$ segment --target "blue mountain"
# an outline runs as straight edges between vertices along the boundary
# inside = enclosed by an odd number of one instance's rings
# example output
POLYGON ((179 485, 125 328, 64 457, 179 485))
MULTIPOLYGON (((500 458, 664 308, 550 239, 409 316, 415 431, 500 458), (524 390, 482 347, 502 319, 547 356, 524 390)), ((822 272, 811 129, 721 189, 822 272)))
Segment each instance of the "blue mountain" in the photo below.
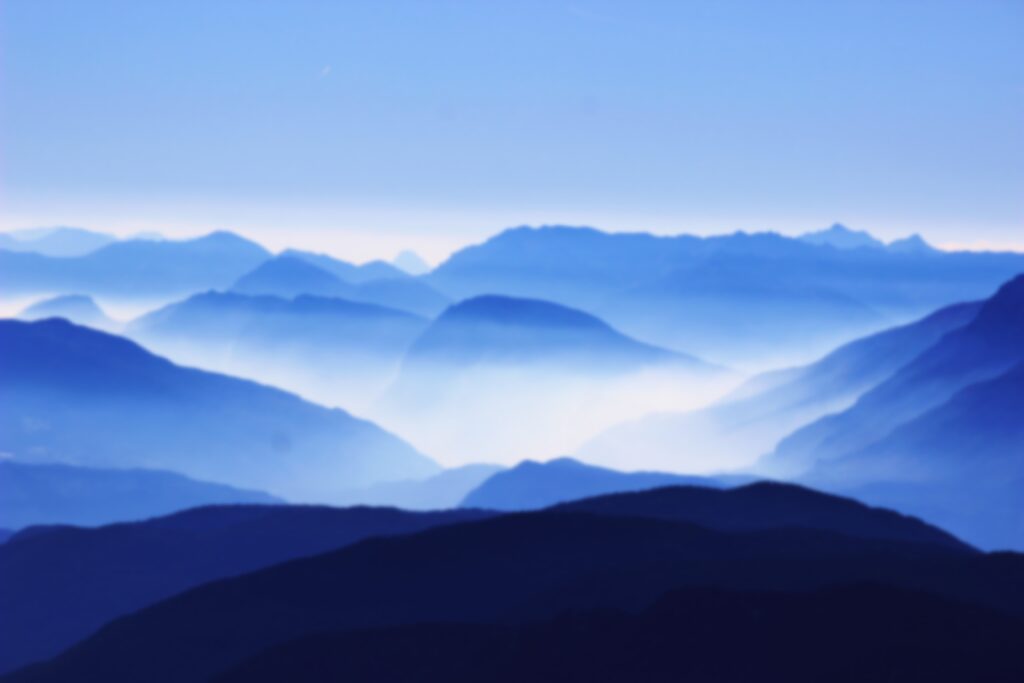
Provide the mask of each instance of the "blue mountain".
POLYGON ((1024 254, 947 252, 895 249, 839 249, 773 234, 737 234, 703 238, 688 236, 661 237, 645 234, 610 234, 587 228, 554 227, 513 229, 456 253, 425 278, 454 299, 490 294, 546 299, 595 314, 622 331, 644 341, 722 361, 771 360, 795 351, 823 353, 847 341, 960 301, 988 297, 1003 281, 1024 270, 1024 254))
POLYGON ((466 367, 482 364, 512 365, 545 364, 596 372, 630 371, 645 366, 666 363, 686 365, 696 370, 714 370, 697 359, 668 351, 630 339, 594 316, 550 302, 491 295, 465 300, 447 309, 417 340, 407 354, 405 365, 408 371, 419 365, 447 365, 466 367))
POLYGON ((412 513, 386 508, 360 508, 340 509, 314 506, 232 505, 200 508, 137 523, 113 525, 92 529, 70 527, 32 528, 18 534, 0 548, 0 603, 4 610, 0 664, 0 674, 33 661, 54 656, 108 622, 199 585, 303 557, 345 547, 367 538, 410 533, 440 525, 484 518, 490 514, 477 511, 454 511, 439 513, 412 513))
MULTIPOLYGON (((925 539, 926 525, 888 514, 880 524, 880 513, 831 496, 812 496, 800 489, 782 486, 767 497, 756 486, 744 494, 723 497, 716 519, 766 520, 758 531, 726 531, 654 515, 637 517, 632 509, 650 507, 641 503, 623 505, 624 514, 559 509, 510 515, 430 529, 416 534, 374 540, 205 585, 119 619, 54 660, 12 676, 9 681, 56 681, 74 677, 110 681, 203 681, 272 647, 316 635, 366 629, 390 629, 430 623, 516 625, 562 614, 613 610, 640 611, 671 591, 687 589, 764 590, 789 594, 866 583, 931 595, 1020 618, 1024 605, 1018 587, 1024 575, 1024 563, 1019 556, 984 555, 940 535, 925 539), (830 502, 843 513, 818 517, 830 502), (868 531, 868 537, 847 533, 851 528, 868 531), (772 514, 761 515, 765 499, 772 514), (801 513, 809 497, 815 500, 801 513)), ((820 631, 832 617, 824 611, 814 623, 820 631)), ((628 495, 663 497, 661 490, 628 495)), ((315 672, 295 672, 303 677, 316 677, 315 672)), ((678 659, 679 642, 671 638, 678 659)))
POLYGON ((720 486, 719 482, 712 478, 697 477, 655 472, 623 472, 592 466, 570 458, 560 458, 544 463, 525 461, 512 468, 495 473, 467 494, 461 503, 461 507, 511 511, 539 509, 561 503, 610 493, 638 491, 673 485, 690 484, 705 486, 720 486))
POLYGON ((846 344, 809 365, 764 373, 753 378, 720 401, 706 408, 685 413, 658 413, 616 426, 580 448, 579 454, 589 461, 605 463, 627 462, 639 450, 650 461, 673 463, 675 467, 707 468, 709 454, 714 454, 714 466, 718 469, 745 467, 760 455, 771 451, 779 441, 797 429, 828 414, 846 409, 859 397, 882 382, 949 332, 970 323, 981 308, 981 303, 973 302, 946 307, 918 321, 886 330, 846 344))
POLYGON ((430 272, 431 268, 416 252, 409 250, 403 250, 396 255, 392 262, 393 265, 408 274, 414 276, 418 276, 430 272))
POLYGON ((208 292, 168 306, 135 320, 127 329, 128 335, 154 350, 176 360, 268 382, 330 405, 364 406, 367 398, 379 394, 394 374, 405 351, 429 322, 409 313, 372 304, 360 303, 345 299, 303 295, 291 299, 233 293, 208 292))
POLYGON ((36 320, 54 317, 63 318, 77 324, 104 330, 112 330, 118 327, 117 323, 108 316, 96 303, 90 296, 76 294, 53 297, 36 303, 24 309, 18 317, 25 320, 36 320))
POLYGON ((140 239, 115 242, 84 255, 70 258, 56 258, 33 253, 17 253, 0 249, 0 269, 5 275, 5 291, 9 294, 54 293, 77 293, 125 298, 135 298, 173 296, 216 288, 226 288, 238 278, 269 257, 269 253, 258 245, 229 232, 216 232, 204 237, 180 241, 157 241, 140 239))
POLYGON ((373 267, 375 262, 359 268, 321 255, 308 255, 301 252, 288 251, 283 255, 261 264, 258 268, 239 279, 232 287, 233 292, 255 295, 268 295, 289 298, 305 294, 326 297, 344 298, 349 300, 386 306, 432 318, 449 304, 449 300, 424 283, 399 272, 393 276, 385 269, 373 267), (365 277, 366 273, 373 273, 379 277, 365 277), (347 272, 339 264, 356 272, 347 272))
POLYGON ((353 284, 360 284, 374 280, 387 279, 407 279, 409 274, 394 265, 380 260, 376 260, 358 265, 334 258, 328 255, 293 249, 287 249, 280 256, 296 258, 312 264, 334 275, 343 281, 353 284))
POLYGON ((117 241, 113 235, 79 228, 61 226, 61 227, 21 230, 0 233, 0 249, 18 252, 29 252, 51 257, 72 257, 84 255, 117 241))
POLYGON ((201 505, 240 503, 270 503, 281 502, 268 494, 194 480, 172 472, 137 469, 101 469, 55 464, 26 464, 12 460, 0 462, 0 517, 8 527, 17 529, 32 525, 68 524, 91 526, 149 518, 201 505))
POLYGON ((4 410, 0 412, 0 449, 25 462, 59 462, 98 467, 138 467, 173 470, 198 479, 264 490, 296 500, 330 500, 335 492, 384 480, 426 476, 438 470, 434 463, 401 440, 374 425, 339 410, 329 410, 282 391, 235 378, 177 366, 127 340, 55 319, 38 322, 0 321, 0 373, 4 386, 4 410))
POLYGON ((852 230, 841 224, 837 223, 827 229, 803 234, 798 238, 802 241, 812 244, 829 246, 841 249, 870 248, 875 249, 883 249, 886 245, 866 231, 852 230))
POLYGON ((487 464, 471 464, 446 469, 435 475, 422 479, 379 483, 365 488, 351 491, 340 495, 346 504, 379 505, 393 506, 408 510, 440 510, 458 507, 468 494, 493 475, 504 470, 502 466, 487 464))
POLYGON ((770 458, 763 462, 766 471, 785 473, 798 472, 817 461, 835 459, 856 451, 884 437, 898 426, 946 402, 957 392, 974 383, 997 377, 1024 360, 1024 291, 1024 276, 1018 276, 1001 287, 997 293, 985 301, 971 322, 948 333, 904 365, 889 378, 864 394, 847 410, 821 419, 795 432, 780 443, 770 458))

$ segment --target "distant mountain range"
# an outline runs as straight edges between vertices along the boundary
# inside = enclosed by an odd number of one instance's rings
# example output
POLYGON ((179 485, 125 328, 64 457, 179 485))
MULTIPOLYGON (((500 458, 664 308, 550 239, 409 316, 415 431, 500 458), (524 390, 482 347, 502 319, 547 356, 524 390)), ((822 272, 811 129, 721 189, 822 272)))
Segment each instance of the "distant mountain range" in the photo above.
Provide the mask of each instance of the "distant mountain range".
POLYGON ((930 246, 921 236, 916 234, 892 241, 888 245, 865 231, 852 230, 838 223, 824 230, 807 233, 800 236, 800 240, 813 244, 828 246, 841 249, 886 249, 895 253, 913 253, 924 254, 939 251, 930 246))
POLYGON ((981 303, 964 303, 946 307, 918 321, 881 332, 846 344, 809 365, 757 375, 720 401, 708 407, 686 413, 658 413, 614 427, 581 447, 578 453, 588 461, 626 467, 641 451, 645 463, 658 463, 667 469, 685 468, 690 471, 725 470, 748 466, 793 431, 827 414, 848 408, 861 395, 887 379, 898 369, 935 343, 945 334, 970 322, 981 308, 981 303))
POLYGON ((138 520, 163 515, 201 505, 237 503, 281 503, 279 499, 264 493, 197 481, 172 472, 135 469, 101 469, 55 464, 27 464, 14 461, 0 461, 0 518, 8 528, 18 529, 32 525, 73 524, 83 526, 95 526, 117 522, 138 520))
POLYGON ((778 364, 779 359, 819 355, 850 339, 916 317, 952 303, 989 296, 1001 282, 1024 270, 1024 254, 951 252, 912 248, 916 240, 884 249, 846 249, 773 234, 738 234, 704 238, 690 236, 658 237, 646 234, 610 234, 591 229, 556 227, 510 229, 483 243, 460 250, 426 277, 429 283, 456 299, 491 293, 545 299, 596 314, 627 334, 662 347, 684 350, 724 364, 778 364))
POLYGON ((427 317, 434 317, 448 305, 449 300, 428 285, 383 262, 371 262, 358 267, 326 256, 290 250, 281 255, 264 263, 238 280, 232 287, 233 292, 254 295, 269 295, 290 298, 304 294, 340 298, 390 307, 427 317))
POLYGON ((661 349, 627 337, 594 316, 550 302, 497 296, 480 296, 454 304, 426 328, 405 354, 398 377, 372 415, 428 448, 465 461, 521 461, 523 452, 545 457, 565 452, 608 420, 622 420, 622 416, 649 411, 656 402, 676 394, 700 395, 702 386, 723 382, 728 373, 693 357, 661 349))
MULTIPOLYGON (((791 486, 772 484, 721 492, 680 487, 599 499, 576 506, 447 525, 410 535, 377 539, 198 587, 114 621, 58 658, 6 678, 11 681, 58 681, 71 677, 109 681, 204 681, 280 645, 332 632, 404 628, 423 623, 513 625, 598 610, 643 610, 671 590, 777 591, 783 604, 815 609, 814 632, 831 634, 853 605, 849 600, 837 615, 827 609, 833 602, 798 597, 870 581, 871 591, 890 590, 900 602, 922 594, 922 605, 939 606, 944 620, 982 612, 1001 657, 1006 657, 1024 609, 1020 588, 1024 567, 1019 555, 983 555, 921 522, 791 486), (951 603, 969 606, 966 612, 944 606, 951 603), (696 515, 700 526, 685 520, 696 515)), ((732 645, 743 650, 767 636, 759 628, 732 645)), ((870 600, 881 623, 889 612, 884 598, 870 600)), ((9 541, 6 551, 16 551, 33 539, 9 541)), ((677 658, 688 644, 671 637, 677 658)), ((475 661, 472 641, 467 641, 466 661, 475 661)), ((731 609, 720 613, 731 623, 738 613, 731 609)), ((44 533, 35 542, 56 541, 44 533)), ((31 563, 20 564, 26 577, 31 563)))
POLYGON ((112 235, 79 228, 61 227, 20 230, 0 234, 0 249, 16 252, 29 252, 54 257, 71 257, 82 256, 114 242, 118 239, 112 235))
POLYGON ((338 410, 329 410, 276 389, 225 376, 177 366, 124 339, 54 319, 38 322, 0 321, 0 374, 4 382, 4 410, 0 412, 0 449, 24 462, 60 462, 96 467, 137 467, 172 470, 198 479, 263 490, 294 500, 330 501, 335 492, 380 481, 430 475, 438 466, 403 441, 372 424, 338 410))
POLYGON ((114 242, 79 256, 60 258, 34 253, 0 250, 0 269, 5 275, 4 290, 7 295, 42 293, 75 293, 132 299, 181 295, 213 288, 224 288, 271 256, 266 250, 254 243, 228 232, 217 232, 200 238, 179 241, 138 239, 114 242))
POLYGON ((458 507, 468 494, 497 473, 504 471, 503 466, 488 464, 470 464, 443 470, 439 473, 423 479, 413 479, 391 482, 385 482, 342 493, 339 498, 347 504, 380 505, 396 506, 408 510, 431 510, 448 509, 458 507))
POLYGON ((461 503, 462 507, 510 511, 535 510, 566 502, 603 494, 634 491, 684 484, 707 486, 719 486, 723 483, 715 479, 656 472, 622 472, 588 465, 570 458, 560 458, 543 463, 525 461, 512 468, 494 473, 467 494, 461 503))
POLYGON ((109 621, 206 582, 237 575, 297 558, 334 550, 367 538, 409 533, 444 524, 485 518, 488 514, 477 511, 456 511, 437 513, 410 513, 392 509, 355 508, 339 509, 312 506, 235 505, 203 508, 133 524, 120 524, 94 529, 63 527, 27 529, 0 547, 0 602, 4 615, 0 628, 0 674, 39 659, 53 656, 109 621))
POLYGON ((77 324, 108 331, 113 331, 120 327, 118 323, 109 317, 96 303, 90 296, 75 294, 55 297, 38 302, 24 309, 18 317, 24 320, 37 320, 55 317, 63 318, 77 324))
POLYGON ((365 406, 391 381, 406 350, 427 326, 429 321, 407 312, 345 299, 300 295, 290 300, 273 296, 207 292, 159 309, 134 321, 125 331, 130 337, 177 361, 265 381, 330 405, 365 406))

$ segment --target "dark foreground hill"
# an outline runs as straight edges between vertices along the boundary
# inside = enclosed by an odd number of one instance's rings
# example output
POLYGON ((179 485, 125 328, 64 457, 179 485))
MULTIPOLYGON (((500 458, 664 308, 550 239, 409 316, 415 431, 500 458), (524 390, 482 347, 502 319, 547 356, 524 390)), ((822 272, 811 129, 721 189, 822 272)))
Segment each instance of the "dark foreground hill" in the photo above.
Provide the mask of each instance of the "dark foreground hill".
POLYGON ((432 513, 412 513, 386 508, 359 508, 339 509, 310 506, 226 506, 201 508, 144 522, 87 529, 73 527, 29 528, 0 547, 0 672, 53 656, 116 617, 127 614, 202 583, 259 569, 273 564, 342 547, 368 537, 415 532, 437 525, 482 518, 485 513, 469 510, 432 513))
MULTIPOLYGON (((354 546, 203 586, 118 620, 54 660, 11 676, 12 681, 102 680, 107 681, 202 681, 278 644, 335 630, 397 627, 430 622, 473 622, 505 624, 550 618, 567 610, 643 609, 668 591, 689 587, 798 592, 852 583, 873 582, 930 593, 1019 616, 1024 614, 1024 559, 1014 555, 985 555, 955 544, 854 537, 835 530, 801 528, 801 519, 790 519, 781 527, 745 532, 726 532, 672 520, 562 511, 510 515, 434 529, 413 535, 365 541, 354 546)), ((828 633, 833 622, 818 622, 816 627, 828 633)))
POLYGON ((574 613, 551 620, 515 626, 487 624, 430 624, 318 635, 271 648, 214 680, 218 683, 255 683, 291 680, 371 681, 382 683, 568 682, 645 682, 712 681, 716 683, 763 681, 860 683, 881 680, 928 683, 940 681, 1009 681, 1024 678, 1024 662, 1017 651, 1024 636, 1024 622, 996 612, 924 594, 877 585, 863 584, 798 593, 725 591, 716 589, 692 589, 670 594, 638 614, 613 611, 574 613))

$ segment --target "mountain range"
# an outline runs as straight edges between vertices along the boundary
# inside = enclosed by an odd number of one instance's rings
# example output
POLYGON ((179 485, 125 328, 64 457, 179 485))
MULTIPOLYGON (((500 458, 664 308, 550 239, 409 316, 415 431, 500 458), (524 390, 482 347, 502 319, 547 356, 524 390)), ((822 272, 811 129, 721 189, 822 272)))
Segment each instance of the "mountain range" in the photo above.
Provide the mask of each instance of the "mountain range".
POLYGON ((264 493, 193 480, 172 472, 135 469, 103 469, 54 464, 27 464, 16 461, 0 461, 0 518, 7 527, 17 529, 33 525, 72 524, 83 526, 96 526, 116 522, 145 519, 203 505, 238 503, 279 503, 283 501, 264 493))
POLYGON ((59 226, 61 227, 20 230, 0 234, 0 249, 16 252, 30 252, 53 257, 72 257, 84 255, 116 241, 116 237, 108 234, 74 227, 59 226))
POLYGON ((867 391, 889 378, 893 373, 948 333, 970 322, 982 307, 980 302, 972 302, 946 307, 915 322, 889 329, 846 344, 808 365, 769 372, 753 377, 721 400, 707 407, 684 413, 660 412, 618 425, 582 446, 577 452, 588 461, 626 467, 638 451, 643 452, 645 463, 657 463, 666 468, 685 468, 689 471, 718 471, 749 466, 761 455, 773 450, 779 441, 794 431, 828 414, 846 409, 867 391))
MULTIPOLYGON (((693 488, 661 489, 594 503, 601 511, 558 509, 452 524, 410 535, 372 539, 348 547, 204 585, 117 619, 57 658, 7 677, 11 681, 56 681, 72 676, 113 682, 132 680, 188 682, 206 680, 284 643, 339 631, 392 629, 435 623, 510 625, 529 623, 583 610, 644 610, 669 591, 712 588, 728 591, 777 591, 789 605, 818 590, 830 591, 865 582, 921 595, 927 604, 962 604, 1017 625, 1024 612, 1024 564, 1018 555, 985 555, 918 521, 786 485, 768 484, 715 493, 715 504, 693 503, 693 488), (698 509, 717 526, 698 525, 685 520, 698 509)), ((818 632, 835 633, 831 625, 845 613, 831 614, 823 603, 813 601, 820 617, 813 621, 818 632)), ((999 642, 1010 634, 1002 625, 989 636, 999 642)), ((878 619, 885 621, 884 601, 876 600, 878 619)), ((733 644, 741 648, 754 644, 741 639, 733 644)))
POLYGON ((543 458, 557 456, 623 415, 642 414, 663 400, 693 401, 711 386, 732 380, 728 372, 687 355, 668 351, 629 338, 594 316, 547 301, 499 296, 479 296, 451 305, 416 338, 403 358, 397 378, 371 415, 431 450, 448 454, 457 461, 518 462, 526 452, 543 458))
POLYGON ((367 538, 409 533, 439 525, 484 518, 487 514, 476 511, 413 513, 383 508, 338 509, 314 506, 236 505, 199 508, 142 522, 89 529, 70 527, 29 528, 0 546, 0 607, 5 615, 0 626, 0 673, 55 655, 105 623, 203 583, 234 576, 297 558, 341 548, 367 538))
POLYGON ((4 410, 0 412, 0 449, 22 462, 58 462, 96 467, 137 467, 172 470, 198 479, 267 491, 293 500, 328 501, 336 491, 385 480, 425 476, 438 470, 437 465, 400 439, 374 425, 338 409, 327 409, 280 390, 226 376, 177 366, 122 338, 77 326, 57 318, 34 323, 0 320, 0 372, 4 385, 4 410))
POLYGON ((40 301, 25 308, 18 317, 24 320, 37 320, 54 317, 60 317, 77 324, 102 330, 114 331, 121 326, 106 314, 90 296, 70 294, 58 296, 40 301))
POLYGON ((345 299, 301 294, 289 299, 275 296, 206 292, 156 310, 133 321, 125 331, 130 337, 177 361, 265 381, 330 405, 366 406, 371 398, 379 394, 392 378, 407 349, 429 324, 427 320, 403 311, 345 299))
POLYGON ((271 255, 260 246, 229 232, 215 232, 203 237, 186 240, 160 240, 137 239, 113 242, 83 255, 59 258, 35 253, 0 250, 0 270, 5 274, 4 289, 6 295, 47 294, 67 294, 74 293, 132 299, 175 296, 215 288, 225 288, 271 255))
POLYGON ((426 277, 431 284, 455 299, 491 293, 544 299, 596 314, 627 334, 662 347, 686 351, 724 364, 778 365, 780 359, 811 358, 855 337, 915 318, 952 303, 988 297, 1003 281, 1024 270, 1024 255, 1012 253, 975 253, 903 248, 841 249, 769 233, 728 235, 704 238, 686 235, 659 237, 647 234, 605 233, 588 228, 549 227, 510 229, 480 244, 460 250, 426 277))

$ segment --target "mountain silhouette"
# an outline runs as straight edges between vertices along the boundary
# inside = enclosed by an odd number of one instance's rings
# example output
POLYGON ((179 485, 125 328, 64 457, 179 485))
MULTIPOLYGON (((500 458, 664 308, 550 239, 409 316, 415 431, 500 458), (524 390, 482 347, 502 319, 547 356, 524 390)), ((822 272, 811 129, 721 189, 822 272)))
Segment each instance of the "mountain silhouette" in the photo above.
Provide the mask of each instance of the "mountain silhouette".
POLYGON ((800 236, 799 240, 812 244, 829 246, 842 249, 869 248, 879 249, 885 248, 885 244, 865 231, 852 230, 836 222, 829 229, 806 233, 800 236))
POLYGON ((0 269, 5 275, 4 289, 10 294, 53 293, 76 293, 133 299, 147 297, 175 296, 216 288, 226 288, 241 276, 269 257, 269 253, 259 245, 227 232, 216 232, 199 238, 179 241, 138 239, 114 242, 82 256, 67 258, 57 258, 31 253, 18 253, 0 250, 0 269))
POLYGON ((1024 346, 1018 341, 1024 337, 1024 276, 1018 276, 1001 287, 995 295, 985 301, 971 322, 945 335, 902 367, 886 380, 863 395, 847 410, 821 419, 797 431, 779 443, 772 456, 762 463, 766 471, 798 472, 811 466, 815 461, 835 459, 863 448, 883 437, 900 425, 942 404, 958 391, 974 383, 995 377, 1024 360, 1024 346))
POLYGON ((828 414, 846 409, 860 396, 887 379, 897 370, 939 340, 943 335, 970 322, 982 307, 980 303, 972 302, 946 307, 920 320, 856 340, 842 346, 809 365, 764 373, 753 378, 726 397, 708 407, 685 413, 658 413, 615 426, 580 448, 578 453, 588 461, 614 465, 630 461, 636 452, 643 452, 646 462, 661 462, 667 467, 706 467, 708 453, 713 453, 718 469, 748 466, 760 455, 771 451, 780 440, 797 429, 828 414))
POLYGON ((197 479, 263 490, 294 500, 330 500, 333 492, 383 480, 425 476, 437 471, 437 465, 404 442, 371 423, 305 401, 286 392, 231 377, 179 367, 125 339, 77 326, 57 318, 38 322, 0 321, 0 373, 4 386, 4 410, 0 412, 0 449, 26 462, 61 462, 98 467, 140 467, 172 470, 197 479))
POLYGON ((391 482, 385 482, 342 493, 340 498, 347 504, 382 505, 394 506, 409 510, 438 510, 458 507, 468 494, 493 475, 504 470, 502 466, 487 464, 469 464, 446 469, 439 473, 424 479, 415 479, 391 482))
POLYGON ((104 330, 115 330, 119 325, 108 316, 95 302, 91 297, 84 295, 62 295, 38 302, 24 309, 18 317, 25 320, 36 320, 54 317, 60 317, 77 324, 104 330))
POLYGON ((18 252, 29 252, 52 257, 71 257, 82 256, 116 241, 114 235, 79 228, 63 227, 22 230, 0 233, 0 249, 18 252))
POLYGON ((409 533, 443 524, 483 518, 485 513, 474 511, 412 513, 386 508, 339 509, 313 506, 238 505, 199 508, 142 522, 89 529, 58 527, 38 532, 30 528, 0 546, 0 602, 5 616, 0 625, 0 672, 57 654, 110 620, 152 604, 197 585, 294 559, 344 547, 367 537, 409 533))
POLYGON ((563 504, 555 509, 627 517, 641 517, 686 522, 724 531, 753 531, 788 527, 836 532, 853 537, 938 545, 957 550, 970 550, 969 546, 945 531, 916 519, 885 509, 869 507, 857 501, 790 484, 771 482, 758 482, 727 489, 718 489, 705 486, 666 486, 640 494, 616 493, 563 504))
POLYGON ((696 358, 648 345, 627 337, 592 315, 550 302, 499 296, 481 296, 454 304, 428 326, 405 353, 398 376, 372 414, 427 449, 448 456, 452 462, 519 462, 525 452, 540 460, 564 454, 612 423, 651 411, 666 400, 691 401, 732 381, 729 374, 696 358))
POLYGON ((108 681, 200 681, 238 664, 272 646, 329 631, 388 628, 433 622, 514 623, 550 618, 568 610, 643 609, 669 591, 693 587, 767 591, 805 591, 867 581, 935 595, 1019 617, 1024 613, 1024 561, 1017 555, 984 555, 967 549, 927 543, 857 538, 841 533, 789 526, 752 532, 725 532, 680 522, 557 510, 513 515, 437 528, 407 536, 368 540, 353 546, 205 585, 112 622, 78 646, 47 663, 8 678, 12 681, 52 681, 72 676, 108 681))
POLYGON ((281 502, 268 494, 197 481, 172 472, 135 469, 98 469, 56 464, 26 464, 15 461, 0 461, 0 516, 8 527, 19 528, 31 525, 68 524, 91 526, 148 518, 202 505, 234 503, 270 503, 281 502))
POLYGON ((796 593, 692 589, 671 593, 638 614, 615 611, 572 612, 554 619, 515 626, 456 623, 440 623, 316 635, 274 647, 212 679, 218 683, 256 683, 298 679, 335 680, 372 680, 378 683, 565 681, 665 683, 686 680, 746 683, 753 680, 796 682, 894 680, 934 683, 938 681, 1005 681, 1024 677, 1024 669, 1017 651, 1024 634, 1021 619, 917 592, 869 583, 796 593))
POLYGON ((403 250, 396 255, 392 262, 393 265, 408 274, 414 276, 418 276, 428 273, 431 269, 430 265, 423 260, 417 253, 411 250, 403 250))
POLYGON ((1024 461, 1020 456, 1024 449, 1024 367, 1024 361, 995 378, 970 385, 954 394, 948 401, 903 424, 869 446, 836 460, 822 462, 807 474, 806 479, 837 490, 851 491, 869 500, 920 515, 950 529, 982 547, 1024 549, 1024 461))
POLYGON ((312 255, 290 250, 258 267, 238 280, 232 288, 233 292, 254 295, 270 295, 287 298, 303 295, 340 298, 390 307, 431 318, 449 305, 448 299, 421 281, 414 279, 382 262, 372 262, 359 267, 321 255, 312 255))
POLYGON ((643 490, 681 484, 694 484, 706 486, 719 486, 715 479, 656 472, 623 472, 592 466, 570 458, 560 458, 544 463, 525 461, 512 468, 495 473, 467 494, 461 503, 462 507, 512 511, 538 509, 564 502, 608 493, 643 490))
POLYGON ((326 404, 352 406, 365 405, 367 397, 378 394, 392 378, 405 351, 429 322, 408 312, 344 299, 302 295, 293 299, 232 293, 208 292, 165 307, 137 319, 127 329, 128 336, 177 361, 264 381, 326 404))
POLYGON ((577 310, 545 301, 496 296, 481 296, 460 302, 450 307, 420 336, 407 354, 406 365, 433 364, 464 366, 486 363, 515 365, 533 363, 578 366, 585 370, 609 371, 634 369, 641 366, 662 363, 688 364, 695 369, 711 369, 696 359, 657 348, 628 338, 597 318, 577 310))
POLYGON ((544 299, 593 313, 630 336, 671 349, 687 351, 724 364, 760 362, 776 364, 820 355, 851 339, 923 315, 956 302, 987 297, 1005 280, 1024 270, 1024 255, 1011 253, 926 252, 879 249, 839 249, 773 234, 736 234, 702 238, 686 235, 662 237, 641 233, 606 233, 590 228, 548 227, 509 229, 483 243, 458 251, 425 278, 434 286, 455 299, 491 294, 544 299))

